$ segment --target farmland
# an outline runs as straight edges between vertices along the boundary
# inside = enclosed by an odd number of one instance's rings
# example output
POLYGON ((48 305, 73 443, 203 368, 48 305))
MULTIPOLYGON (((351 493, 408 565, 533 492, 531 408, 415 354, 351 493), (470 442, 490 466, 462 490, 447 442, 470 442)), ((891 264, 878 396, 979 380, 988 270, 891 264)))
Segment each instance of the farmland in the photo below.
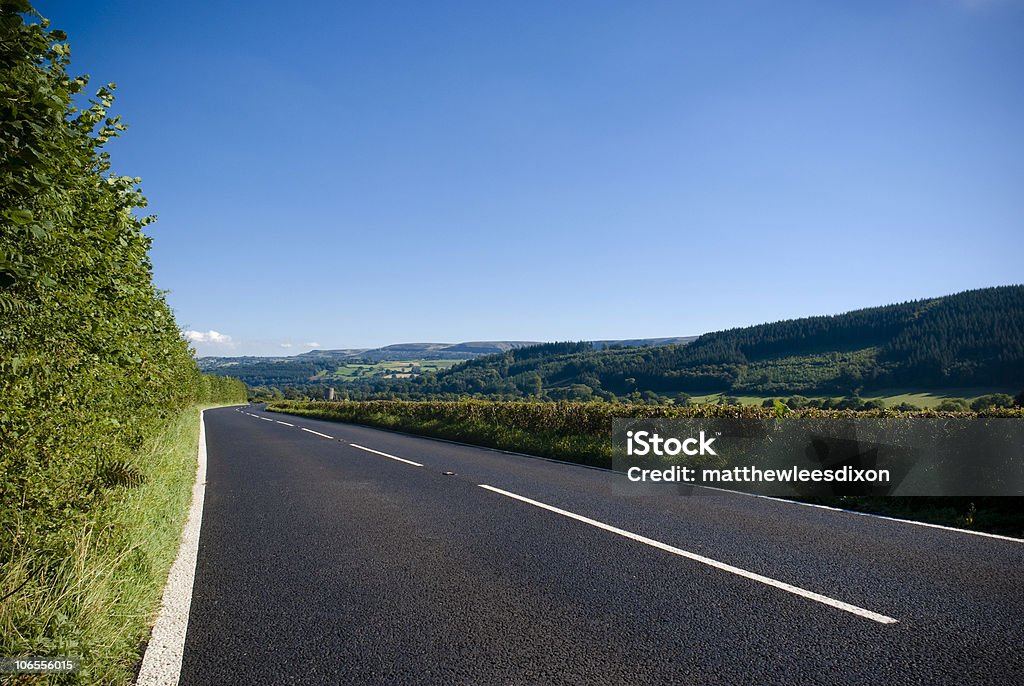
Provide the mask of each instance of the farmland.
MULTIPOLYGON (((938 407, 944 400, 962 398, 969 404, 982 396, 1000 393, 1014 395, 1017 391, 1010 387, 975 387, 950 390, 883 389, 871 392, 866 392, 860 397, 865 401, 881 401, 885 407, 897 407, 904 403, 924 409, 933 409, 938 407)), ((716 404, 734 399, 745 405, 762 405, 765 401, 776 398, 785 401, 787 396, 755 395, 731 395, 723 393, 712 393, 692 396, 689 401, 693 404, 716 404)), ((805 398, 810 401, 840 401, 839 397, 824 395, 809 395, 805 398)))
POLYGON ((462 359, 414 359, 410 360, 379 361, 357 360, 339 365, 332 371, 322 370, 316 375, 315 380, 320 381, 329 381, 334 380, 346 382, 366 381, 380 379, 392 379, 411 378, 426 373, 436 373, 447 370, 466 360, 462 359))

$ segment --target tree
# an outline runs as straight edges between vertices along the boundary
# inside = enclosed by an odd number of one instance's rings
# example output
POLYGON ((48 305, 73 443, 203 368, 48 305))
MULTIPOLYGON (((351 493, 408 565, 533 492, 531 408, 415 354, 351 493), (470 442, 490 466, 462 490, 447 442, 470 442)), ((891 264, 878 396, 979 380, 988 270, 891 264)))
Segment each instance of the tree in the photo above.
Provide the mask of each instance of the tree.
POLYGON ((593 390, 590 386, 583 384, 574 384, 569 387, 569 391, 567 395, 567 399, 586 401, 591 399, 593 395, 593 390))
POLYGON ((860 408, 864 403, 863 399, 858 396, 854 395, 841 400, 835 405, 836 409, 845 410, 855 410, 860 408))
POLYGON ((1012 407, 1014 404, 1014 399, 1006 393, 992 394, 978 397, 971 405, 971 409, 977 412, 998 407, 1012 407))

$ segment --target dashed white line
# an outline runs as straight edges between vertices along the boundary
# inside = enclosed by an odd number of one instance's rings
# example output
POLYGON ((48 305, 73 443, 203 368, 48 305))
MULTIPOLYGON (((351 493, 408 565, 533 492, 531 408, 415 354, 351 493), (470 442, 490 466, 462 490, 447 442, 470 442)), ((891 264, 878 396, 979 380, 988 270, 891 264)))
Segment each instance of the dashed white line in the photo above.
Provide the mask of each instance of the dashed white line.
POLYGON ((403 458, 392 455, 379 451, 352 443, 350 443, 351 447, 372 453, 394 460, 418 467, 423 467, 423 465, 419 463, 403 458))
POLYGON ((286 422, 278 421, 280 420, 276 420, 275 419, 276 423, 291 427, 294 427, 294 425, 286 422))
POLYGON ((313 430, 303 427, 298 427, 304 431, 310 433, 329 439, 333 439, 333 437, 313 430))
POLYGON ((653 547, 748 579, 753 580, 870 620, 884 624, 894 624, 899 620, 847 603, 768 577, 657 541, 562 509, 484 484, 478 484, 482 488, 558 514, 653 547))

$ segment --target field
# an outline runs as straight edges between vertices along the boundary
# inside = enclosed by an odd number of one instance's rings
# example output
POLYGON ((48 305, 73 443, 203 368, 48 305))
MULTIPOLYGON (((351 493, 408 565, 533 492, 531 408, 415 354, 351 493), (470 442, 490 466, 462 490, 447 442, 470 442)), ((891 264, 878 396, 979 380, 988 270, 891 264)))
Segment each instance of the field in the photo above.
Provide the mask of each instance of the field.
MULTIPOLYGON (((907 403, 925 409, 937 407, 943 400, 950 398, 963 398, 970 402, 980 396, 998 393, 1006 393, 1012 395, 1019 393, 1019 389, 974 387, 950 390, 950 389, 930 391, 926 390, 893 389, 865 392, 862 397, 865 401, 872 400, 882 400, 888 408, 907 403)), ((784 400, 790 396, 762 396, 732 395, 721 393, 692 396, 691 402, 695 404, 716 403, 728 397, 736 397, 743 405, 761 405, 766 399, 777 398, 784 400)), ((826 400, 829 396, 808 395, 808 399, 826 400)))
POLYGON ((465 361, 464 359, 442 360, 433 360, 415 359, 411 360, 383 361, 378 362, 364 361, 348 363, 338 366, 332 373, 325 370, 316 376, 318 380, 337 380, 350 382, 383 378, 408 378, 430 372, 440 372, 465 361))

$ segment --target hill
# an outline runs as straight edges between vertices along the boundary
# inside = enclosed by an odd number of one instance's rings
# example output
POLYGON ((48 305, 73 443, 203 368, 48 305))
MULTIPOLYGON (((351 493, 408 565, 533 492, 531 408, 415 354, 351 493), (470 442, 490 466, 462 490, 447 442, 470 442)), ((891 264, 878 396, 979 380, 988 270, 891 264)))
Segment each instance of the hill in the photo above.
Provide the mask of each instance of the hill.
MULTIPOLYGON (((464 360, 483 355, 494 354, 521 347, 536 345, 536 342, 520 341, 484 341, 480 342, 467 342, 454 344, 444 343, 406 343, 394 344, 374 349, 367 349, 342 357, 350 359, 357 358, 368 361, 444 360, 464 360)), ((297 357, 316 355, 335 351, 312 351, 297 357)))
POLYGON ((667 338, 533 344, 521 341, 446 343, 405 343, 370 349, 316 350, 286 358, 201 358, 202 370, 241 378, 253 387, 293 387, 286 395, 321 394, 323 386, 334 386, 354 398, 380 396, 417 398, 477 395, 488 397, 557 399, 620 398, 654 401, 691 395, 719 394, 756 397, 788 395, 848 396, 877 394, 888 389, 950 391, 973 389, 1024 390, 1024 286, 1003 286, 831 315, 781 321, 705 334, 695 338, 667 338))
MULTIPOLYGON (((375 348, 358 348, 327 350, 313 350, 293 356, 267 357, 250 356, 228 357, 203 357, 198 360, 200 369, 209 373, 240 378, 251 386, 303 386, 308 384, 365 382, 367 378, 347 373, 352 369, 369 365, 380 365, 379 374, 370 374, 365 377, 381 378, 391 377, 396 370, 407 367, 449 368, 452 361, 460 362, 488 355, 500 354, 522 348, 537 346, 538 342, 522 341, 472 341, 459 343, 401 343, 375 348), (447 361, 448 364, 422 365, 426 361, 447 361), (397 367, 379 363, 407 363, 397 367)), ((687 342, 696 337, 596 341, 591 345, 596 349, 625 346, 630 347, 687 342)))
POLYGON ((859 310, 842 314, 789 320, 705 334, 689 344, 616 349, 585 343, 546 344, 475 359, 433 376, 426 375, 405 384, 404 389, 421 395, 470 394, 559 398, 584 398, 597 394, 621 396, 648 393, 660 395, 724 393, 739 395, 806 394, 854 395, 871 390, 895 387, 941 389, 977 387, 1024 388, 1024 286, 1008 286, 968 291, 954 295, 859 310))

